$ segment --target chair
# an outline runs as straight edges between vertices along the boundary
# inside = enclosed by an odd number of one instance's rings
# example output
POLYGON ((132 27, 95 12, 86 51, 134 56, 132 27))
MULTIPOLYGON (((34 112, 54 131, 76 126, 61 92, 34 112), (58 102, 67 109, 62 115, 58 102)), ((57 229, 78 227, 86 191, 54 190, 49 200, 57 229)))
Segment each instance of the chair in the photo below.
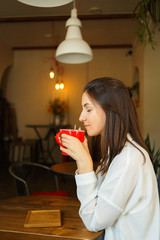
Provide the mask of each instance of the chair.
POLYGON ((15 180, 17 192, 19 196, 41 195, 52 195, 65 196, 69 196, 69 194, 58 190, 59 189, 57 177, 53 172, 52 169, 44 165, 38 163, 26 162, 15 162, 17 163, 12 163, 9 167, 9 172, 13 177, 15 180), (48 191, 48 187, 53 185, 54 187, 54 182, 55 180, 56 190, 57 191, 53 192, 48 191), (45 189, 45 192, 42 191, 42 189, 45 189))
POLYGON ((33 139, 28 139, 24 140, 20 139, 15 139, 17 140, 13 140, 11 144, 11 156, 10 161, 13 162, 18 162, 26 160, 27 158, 26 153, 27 149, 27 147, 30 152, 30 154, 28 156, 29 160, 30 158, 32 162, 36 162, 37 161, 36 157, 38 152, 38 141, 33 139))
POLYGON ((10 161, 12 162, 19 161, 24 161, 26 158, 26 150, 28 149, 30 153, 29 159, 30 158, 32 162, 34 162, 38 159, 36 159, 38 146, 39 143, 38 140, 33 139, 29 139, 23 140, 23 138, 18 136, 18 131, 17 118, 15 109, 11 104, 9 107, 9 132, 11 140, 11 157, 10 161), (16 154, 17 152, 17 156, 16 154))

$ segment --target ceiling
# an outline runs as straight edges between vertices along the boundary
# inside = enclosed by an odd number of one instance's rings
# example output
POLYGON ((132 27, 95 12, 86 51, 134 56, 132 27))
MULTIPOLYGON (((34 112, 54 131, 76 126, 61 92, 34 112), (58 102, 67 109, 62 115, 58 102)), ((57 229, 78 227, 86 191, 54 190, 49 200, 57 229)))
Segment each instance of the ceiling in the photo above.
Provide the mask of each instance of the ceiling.
MULTIPOLYGON (((73 3, 58 7, 46 8, 33 7, 19 2, 16 0, 0 0, 0 40, 6 44, 13 48, 27 49, 56 47, 65 37, 66 30, 65 29, 65 22, 70 16, 71 10, 73 7, 73 3)), ((131 16, 136 5, 139 0, 76 0, 76 8, 78 8, 78 17, 82 23, 82 33, 84 40, 88 42, 93 48, 112 47, 125 47, 130 46, 134 43, 138 24, 136 20, 131 16)))

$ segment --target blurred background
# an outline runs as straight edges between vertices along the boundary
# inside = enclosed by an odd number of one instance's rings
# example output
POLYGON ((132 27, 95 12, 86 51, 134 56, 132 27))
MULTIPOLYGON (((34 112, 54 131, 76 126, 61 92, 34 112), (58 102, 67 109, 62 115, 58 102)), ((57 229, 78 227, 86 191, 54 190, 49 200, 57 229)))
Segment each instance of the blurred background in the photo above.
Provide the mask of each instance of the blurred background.
MULTIPOLYGON (((32 128, 27 128, 26 125, 31 124, 49 124, 53 123, 55 117, 49 109, 51 101, 58 98, 66 104, 65 116, 63 120, 63 125, 68 124, 73 128, 76 123, 77 128, 82 125, 79 121, 79 117, 81 110, 81 97, 85 84, 89 81, 95 78, 106 76, 117 78, 125 83, 127 87, 133 90, 133 96, 136 106, 138 114, 140 126, 144 139, 149 132, 151 142, 155 142, 156 146, 160 147, 160 96, 159 92, 160 86, 160 69, 159 65, 160 61, 160 32, 155 28, 155 41, 158 43, 154 51, 151 45, 140 44, 137 40, 137 30, 141 23, 135 17, 133 12, 139 0, 83 0, 74 2, 78 12, 78 18, 81 20, 82 26, 81 32, 84 40, 90 45, 93 53, 93 60, 87 63, 75 64, 69 64, 58 62, 55 58, 55 53, 58 46, 65 38, 66 32, 65 23, 70 16, 73 6, 73 2, 57 7, 36 7, 27 5, 15 0, 0 0, 0 73, 1 109, 0 122, 1 120, 1 144, 8 141, 12 137, 8 130, 4 131, 6 127, 6 122, 5 109, 8 105, 15 109, 18 135, 24 139, 34 139, 38 137, 32 128), (54 88, 57 82, 59 83, 63 82, 65 88, 57 90, 54 88), (55 75, 53 79, 50 78, 49 73, 53 67, 55 75)), ((46 134, 46 129, 39 129, 43 138, 46 134)), ((1 157, 5 152, 1 149, 1 157)))

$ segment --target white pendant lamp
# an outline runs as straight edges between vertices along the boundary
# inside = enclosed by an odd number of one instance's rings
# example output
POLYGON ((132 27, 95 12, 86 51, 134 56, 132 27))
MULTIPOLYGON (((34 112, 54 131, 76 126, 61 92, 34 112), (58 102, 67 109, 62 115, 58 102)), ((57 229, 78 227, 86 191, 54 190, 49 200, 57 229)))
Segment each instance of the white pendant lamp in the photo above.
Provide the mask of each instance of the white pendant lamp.
POLYGON ((16 0, 23 3, 29 5, 37 7, 55 7, 64 5, 69 3, 73 1, 74 0, 16 0))
POLYGON ((93 58, 92 50, 91 49, 87 42, 85 42, 82 38, 80 27, 82 26, 80 21, 77 17, 77 11, 74 7, 71 12, 71 18, 68 19, 66 23, 66 25, 67 31, 65 40, 62 42, 61 42, 56 51, 56 53, 55 57, 57 61, 64 63, 74 64, 85 63, 91 61, 93 58))

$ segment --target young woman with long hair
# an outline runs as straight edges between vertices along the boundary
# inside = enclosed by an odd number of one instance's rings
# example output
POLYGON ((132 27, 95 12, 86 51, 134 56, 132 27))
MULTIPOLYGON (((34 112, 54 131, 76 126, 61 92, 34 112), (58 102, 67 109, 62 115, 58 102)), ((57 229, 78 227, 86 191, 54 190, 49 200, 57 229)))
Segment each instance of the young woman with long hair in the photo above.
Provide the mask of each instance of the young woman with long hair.
POLYGON ((130 94, 127 88, 121 81, 111 78, 105 77, 93 80, 86 85, 82 97, 82 111, 79 120, 83 122, 89 136, 101 135, 101 157, 98 169, 94 173, 93 166, 93 162, 87 144, 87 137, 82 144, 78 139, 62 133, 61 141, 64 147, 59 147, 77 162, 77 171, 75 176, 77 187, 77 195, 81 203, 79 214, 88 230, 93 231, 105 230, 104 239, 111 240, 160 240, 160 214, 158 190, 156 177, 154 171, 150 154, 145 144, 139 129, 137 116, 135 107, 130 94))

